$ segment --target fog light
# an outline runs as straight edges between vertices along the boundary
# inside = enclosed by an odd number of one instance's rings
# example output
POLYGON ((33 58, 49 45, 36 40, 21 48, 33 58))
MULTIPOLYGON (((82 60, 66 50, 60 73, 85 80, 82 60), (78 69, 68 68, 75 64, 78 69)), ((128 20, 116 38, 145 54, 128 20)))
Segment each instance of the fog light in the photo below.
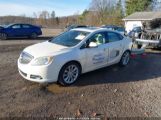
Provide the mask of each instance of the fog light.
POLYGON ((33 79, 37 79, 41 80, 43 78, 40 76, 34 75, 30 75, 30 78, 33 79))

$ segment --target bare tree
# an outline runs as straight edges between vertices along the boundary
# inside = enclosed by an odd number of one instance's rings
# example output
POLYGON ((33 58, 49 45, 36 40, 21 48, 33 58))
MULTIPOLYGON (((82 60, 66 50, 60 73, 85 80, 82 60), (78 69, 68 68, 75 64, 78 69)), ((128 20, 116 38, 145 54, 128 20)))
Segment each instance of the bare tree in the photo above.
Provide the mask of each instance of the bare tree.
POLYGON ((99 18, 100 24, 101 24, 105 23, 107 16, 109 16, 114 10, 115 1, 111 0, 92 0, 90 7, 90 10, 93 11, 97 12, 99 18))
POLYGON ((50 16, 49 12, 47 11, 42 11, 39 16, 39 18, 48 19, 50 16))
POLYGON ((45 27, 48 23, 48 19, 50 18, 50 15, 48 11, 42 11, 41 13, 40 11, 39 17, 39 21, 41 25, 45 25, 45 27))
POLYGON ((33 16, 34 18, 38 18, 36 11, 35 13, 34 11, 33 16))
POLYGON ((59 19, 60 18, 56 17, 56 23, 58 27, 59 25, 59 19))
POLYGON ((53 12, 52 10, 51 17, 52 18, 54 19, 56 15, 54 10, 53 12))

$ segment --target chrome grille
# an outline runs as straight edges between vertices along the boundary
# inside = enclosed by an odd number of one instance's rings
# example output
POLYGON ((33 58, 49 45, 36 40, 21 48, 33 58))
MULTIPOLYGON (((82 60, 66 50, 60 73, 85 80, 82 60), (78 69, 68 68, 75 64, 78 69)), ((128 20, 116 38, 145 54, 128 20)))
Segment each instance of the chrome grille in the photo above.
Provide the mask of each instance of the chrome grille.
POLYGON ((19 58, 20 63, 25 64, 29 64, 34 57, 31 55, 25 52, 22 52, 20 56, 20 60, 19 58))

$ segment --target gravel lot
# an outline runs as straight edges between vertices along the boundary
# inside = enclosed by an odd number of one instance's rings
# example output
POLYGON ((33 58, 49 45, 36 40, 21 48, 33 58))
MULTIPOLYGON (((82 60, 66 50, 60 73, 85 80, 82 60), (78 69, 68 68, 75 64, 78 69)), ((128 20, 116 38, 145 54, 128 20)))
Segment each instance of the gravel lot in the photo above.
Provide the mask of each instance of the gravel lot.
POLYGON ((52 116, 57 117, 73 117, 77 116, 84 117, 102 117, 100 118, 109 117, 161 117, 161 51, 156 50, 152 52, 149 49, 146 56, 137 56, 131 60, 131 62, 126 68, 121 68, 116 65, 106 68, 102 69, 82 75, 78 82, 72 86, 68 87, 62 87, 56 84, 52 84, 45 86, 27 81, 18 74, 17 67, 16 63, 20 53, 26 46, 39 42, 40 42, 44 39, 43 37, 39 40, 30 41, 26 40, 22 40, 0 41, 0 118, 11 117, 48 117, 52 116))

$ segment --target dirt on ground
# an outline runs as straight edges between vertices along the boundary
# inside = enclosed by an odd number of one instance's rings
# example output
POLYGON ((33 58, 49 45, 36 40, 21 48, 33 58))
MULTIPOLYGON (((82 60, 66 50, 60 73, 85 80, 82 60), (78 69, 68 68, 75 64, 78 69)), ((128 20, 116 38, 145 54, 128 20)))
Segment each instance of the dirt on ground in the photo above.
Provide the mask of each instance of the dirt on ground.
POLYGON ((0 41, 0 118, 13 117, 54 117, 59 118, 68 117, 94 117, 98 118, 115 117, 161 117, 161 50, 147 50, 146 55, 134 56, 131 60, 130 64, 126 67, 122 68, 116 65, 98 70, 82 75, 78 81, 74 85, 67 87, 63 87, 55 83, 47 85, 47 86, 36 83, 30 82, 22 78, 19 74, 17 68, 17 60, 22 50, 27 46, 42 41, 42 40, 32 40, 28 41, 26 40, 0 41))

